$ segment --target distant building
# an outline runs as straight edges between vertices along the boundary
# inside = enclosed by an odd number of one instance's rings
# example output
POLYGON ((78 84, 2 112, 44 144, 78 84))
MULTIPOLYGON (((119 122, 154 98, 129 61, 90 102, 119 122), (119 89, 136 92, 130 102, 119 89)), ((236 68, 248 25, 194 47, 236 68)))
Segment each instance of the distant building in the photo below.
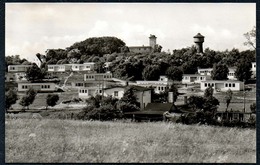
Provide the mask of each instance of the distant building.
POLYGON ((48 72, 58 72, 75 71, 93 71, 94 69, 94 67, 95 63, 93 62, 89 62, 91 63, 77 64, 52 64, 48 65, 48 72))
POLYGON ((56 90, 55 85, 55 83, 51 82, 33 82, 35 83, 27 82, 18 82, 18 92, 24 92, 28 90, 29 88, 33 88, 33 89, 38 91, 41 92, 54 92, 56 90))
POLYGON ((84 81, 103 81, 112 80, 113 76, 112 78, 112 73, 87 73, 89 74, 84 74, 84 81))
POLYGON ((8 65, 8 72, 16 73, 21 72, 26 72, 26 70, 30 67, 32 67, 32 65, 8 65))
POLYGON ((203 53, 203 48, 204 36, 203 36, 199 33, 192 38, 194 38, 194 42, 197 50, 197 53, 203 53))
POLYGON ((155 48, 156 44, 156 39, 158 38, 154 35, 150 35, 149 40, 149 46, 143 46, 145 45, 141 46, 130 46, 128 47, 130 52, 139 53, 148 53, 152 52, 155 48))
POLYGON ((210 79, 210 76, 197 74, 183 74, 182 82, 183 84, 188 83, 201 83, 199 82, 204 81, 210 79))
MULTIPOLYGON (((97 87, 91 87, 79 88, 78 94, 79 92, 79 98, 86 99, 91 97, 92 96, 100 95, 107 96, 111 96, 114 98, 121 99, 123 96, 125 92, 130 86, 115 86, 116 87, 112 87, 101 89, 97 87)), ((140 104, 140 108, 142 109, 149 103, 151 103, 151 89, 147 88, 140 87, 136 86, 131 86, 133 88, 135 96, 136 94, 137 100, 140 104)))
POLYGON ((136 81, 136 85, 138 86, 147 87, 154 87, 154 89, 155 93, 159 93, 164 92, 173 84, 173 81, 168 79, 166 76, 160 76, 159 80, 157 81, 136 81))
POLYGON ((228 67, 229 71, 227 78, 230 80, 237 80, 236 76, 235 75, 236 68, 229 68, 228 67))
POLYGON ((204 90, 210 86, 215 90, 218 91, 228 91, 226 90, 231 89, 233 91, 240 91, 244 89, 244 82, 233 80, 205 80, 207 81, 202 81, 200 84, 200 89, 204 91, 204 90))
POLYGON ((198 74, 202 75, 206 75, 211 76, 213 69, 214 68, 198 68, 198 74))

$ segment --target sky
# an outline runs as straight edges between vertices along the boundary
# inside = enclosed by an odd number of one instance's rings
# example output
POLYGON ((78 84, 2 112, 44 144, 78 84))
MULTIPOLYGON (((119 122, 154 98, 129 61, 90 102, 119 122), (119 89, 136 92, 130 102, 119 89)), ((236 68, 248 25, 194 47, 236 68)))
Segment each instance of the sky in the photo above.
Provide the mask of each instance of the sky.
POLYGON ((149 34, 154 34, 157 38, 157 43, 163 47, 163 51, 170 51, 192 46, 194 44, 193 38, 197 33, 201 33, 205 38, 203 45, 204 49, 208 47, 217 51, 230 50, 237 47, 241 51, 249 48, 243 45, 245 41, 243 34, 251 30, 256 24, 256 7, 255 3, 155 3, 72 3, 6 3, 6 17, 5 15, 6 36, 5 40, 6 46, 6 55, 19 55, 23 58, 34 58, 36 53, 45 54, 46 49, 56 49, 60 48, 64 49, 76 42, 82 41, 88 38, 92 37, 113 36, 119 38, 125 42, 127 46, 149 46, 149 34))

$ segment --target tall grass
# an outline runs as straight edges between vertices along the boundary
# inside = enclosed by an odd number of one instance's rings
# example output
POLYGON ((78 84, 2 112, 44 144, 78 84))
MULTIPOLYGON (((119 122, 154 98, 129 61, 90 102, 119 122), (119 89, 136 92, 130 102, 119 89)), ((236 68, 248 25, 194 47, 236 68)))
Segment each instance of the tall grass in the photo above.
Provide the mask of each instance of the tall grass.
POLYGON ((229 128, 205 126, 193 126, 165 123, 137 123, 115 122, 81 121, 40 119, 6 119, 6 163, 13 163, 17 162, 22 163, 28 162, 33 163, 61 163, 84 162, 92 163, 96 162, 100 163, 123 162, 139 162, 154 163, 158 162, 173 163, 185 163, 189 162, 202 163, 216 162, 221 163, 229 163, 233 162, 246 163, 256 163, 256 131, 252 129, 229 128))

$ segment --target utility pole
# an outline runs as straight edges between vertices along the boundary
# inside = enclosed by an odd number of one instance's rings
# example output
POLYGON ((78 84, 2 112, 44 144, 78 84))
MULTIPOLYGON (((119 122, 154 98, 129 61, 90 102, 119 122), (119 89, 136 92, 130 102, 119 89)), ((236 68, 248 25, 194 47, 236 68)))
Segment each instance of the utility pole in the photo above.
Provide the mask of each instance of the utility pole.
POLYGON ((245 114, 245 78, 243 82, 244 82, 244 93, 243 91, 244 99, 244 107, 243 111, 245 114))

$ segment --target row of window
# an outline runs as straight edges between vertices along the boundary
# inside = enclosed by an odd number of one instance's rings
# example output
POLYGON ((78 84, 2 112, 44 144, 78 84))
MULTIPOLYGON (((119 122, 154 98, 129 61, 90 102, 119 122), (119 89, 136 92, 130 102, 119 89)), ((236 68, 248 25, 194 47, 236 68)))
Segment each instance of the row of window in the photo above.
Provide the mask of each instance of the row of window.
POLYGON ((75 86, 84 86, 84 84, 82 83, 75 83, 75 86))
MULTIPOLYGON (((206 78, 204 77, 196 77, 198 81, 199 80, 204 80, 206 78)), ((190 78, 188 77, 184 77, 184 80, 188 80, 190 78)))
MULTIPOLYGON (((96 77, 93 75, 86 75, 86 79, 94 79, 96 77)), ((104 80, 105 79, 112 78, 112 75, 103 75, 104 80)))
MULTIPOLYGON (((236 87, 236 84, 234 83, 225 83, 225 87, 236 87)), ((214 83, 205 83, 205 87, 211 87, 209 86, 214 87, 214 83)))
MULTIPOLYGON (((79 93, 88 93, 88 89, 81 89, 80 88, 79 93)), ((97 92, 101 94, 102 92, 102 90, 97 90, 97 92)))
POLYGON ((169 88, 168 86, 164 87, 162 87, 158 86, 158 88, 157 86, 158 90, 164 91, 169 88))
POLYGON ((235 76, 235 73, 228 73, 228 76, 235 76))
MULTIPOLYGON (((49 89, 50 87, 50 85, 41 85, 41 88, 44 89, 49 89)), ((22 89, 28 89, 30 87, 27 85, 22 85, 22 89)))

